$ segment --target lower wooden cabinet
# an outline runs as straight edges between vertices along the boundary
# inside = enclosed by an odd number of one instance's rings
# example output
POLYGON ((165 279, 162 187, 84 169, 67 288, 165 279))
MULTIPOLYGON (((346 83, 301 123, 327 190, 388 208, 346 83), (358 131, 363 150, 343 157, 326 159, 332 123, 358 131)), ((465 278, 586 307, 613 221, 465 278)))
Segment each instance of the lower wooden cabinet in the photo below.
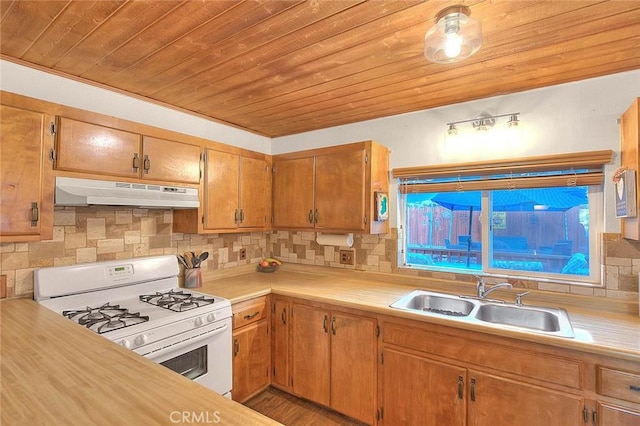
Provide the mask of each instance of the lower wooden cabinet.
POLYGON ((373 424, 375 417, 377 374, 376 356, 377 352, 377 321, 373 318, 311 306, 294 302, 291 306, 291 362, 292 390, 294 394, 329 407, 346 415, 369 424, 373 424))
POLYGON ((583 412, 585 401, 582 396, 528 384, 519 380, 510 379, 469 369, 468 374, 468 426, 477 426, 520 425, 541 426, 559 425, 566 426, 584 425, 583 412))
POLYGON ((507 426, 517 425, 538 426, 640 426, 640 396, 637 390, 640 379, 640 365, 633 362, 556 347, 433 324, 426 322, 382 315, 289 297, 272 295, 271 314, 272 385, 298 396, 324 405, 353 418, 372 425, 507 426))
POLYGON ((287 299, 276 296, 272 297, 271 324, 271 350, 272 368, 271 375, 272 385, 286 391, 291 392, 290 357, 289 353, 290 349, 290 330, 289 332, 291 302, 287 299))
POLYGON ((435 424, 449 426, 491 426, 510 425, 547 426, 552 425, 575 426, 584 424, 585 400, 583 386, 584 365, 580 360, 562 356, 539 345, 521 346, 506 339, 497 338, 411 321, 383 321, 383 342, 381 370, 381 387, 380 415, 382 424, 393 425, 435 424))
POLYGON ((234 401, 243 402, 269 386, 270 380, 269 368, 270 364, 270 339, 268 313, 266 298, 262 297, 257 299, 241 303, 232 307, 234 315, 233 346, 233 382, 232 397, 234 401))
POLYGON ((385 411, 381 413, 385 425, 420 425, 461 426, 465 425, 467 401, 465 390, 467 379, 466 369, 394 349, 385 349, 384 354, 384 362, 382 366, 382 374, 383 388, 381 398, 381 404, 385 411))

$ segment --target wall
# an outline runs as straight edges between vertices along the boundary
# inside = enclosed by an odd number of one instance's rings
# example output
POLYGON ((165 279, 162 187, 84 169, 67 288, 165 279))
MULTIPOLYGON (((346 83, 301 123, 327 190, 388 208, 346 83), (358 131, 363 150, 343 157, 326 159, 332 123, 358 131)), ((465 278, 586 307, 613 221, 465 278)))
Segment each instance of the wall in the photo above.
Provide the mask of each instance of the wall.
POLYGON ((54 214, 54 236, 52 240, 26 243, 0 243, 0 274, 7 274, 7 297, 33 297, 34 269, 43 267, 71 265, 81 263, 157 255, 180 254, 189 251, 201 252, 206 251, 211 254, 202 266, 203 271, 236 267, 244 264, 255 263, 267 255, 267 233, 222 234, 200 235, 176 233, 172 232, 173 213, 169 210, 141 209, 106 207, 102 208, 88 207, 56 207, 54 214), (247 258, 241 261, 238 255, 241 248, 246 248, 247 258))

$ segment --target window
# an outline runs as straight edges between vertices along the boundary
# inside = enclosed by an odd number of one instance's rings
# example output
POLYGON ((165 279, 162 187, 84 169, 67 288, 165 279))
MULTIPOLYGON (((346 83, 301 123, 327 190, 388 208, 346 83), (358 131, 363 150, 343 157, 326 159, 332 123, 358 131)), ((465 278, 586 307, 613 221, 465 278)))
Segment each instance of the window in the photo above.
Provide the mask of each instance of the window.
POLYGON ((483 171, 487 163, 476 163, 457 168, 458 177, 440 176, 452 173, 444 166, 428 167, 417 169, 394 169, 394 176, 399 177, 400 222, 403 234, 403 258, 401 262, 410 267, 437 270, 451 270, 512 276, 545 278, 574 282, 595 282, 599 280, 599 232, 602 219, 602 164, 610 161, 611 151, 602 151, 598 166, 586 160, 592 153, 575 154, 569 168, 563 156, 530 158, 518 164, 520 170, 514 173, 512 162, 502 168, 499 162, 491 163, 491 172, 483 171), (577 157, 583 163, 573 163, 577 157), (574 170, 574 166, 587 166, 574 170))

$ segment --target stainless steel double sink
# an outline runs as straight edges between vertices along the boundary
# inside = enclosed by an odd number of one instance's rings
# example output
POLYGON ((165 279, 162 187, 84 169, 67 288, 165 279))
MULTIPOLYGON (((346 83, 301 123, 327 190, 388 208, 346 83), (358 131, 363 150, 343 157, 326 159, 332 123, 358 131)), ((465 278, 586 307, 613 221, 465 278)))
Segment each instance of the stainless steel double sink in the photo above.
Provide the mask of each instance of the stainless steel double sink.
POLYGON ((422 290, 415 290, 390 305, 390 307, 442 318, 448 318, 456 321, 469 322, 492 327, 532 332, 561 337, 570 338, 575 337, 568 314, 565 309, 543 307, 527 305, 518 305, 497 301, 466 296, 460 296, 422 290))

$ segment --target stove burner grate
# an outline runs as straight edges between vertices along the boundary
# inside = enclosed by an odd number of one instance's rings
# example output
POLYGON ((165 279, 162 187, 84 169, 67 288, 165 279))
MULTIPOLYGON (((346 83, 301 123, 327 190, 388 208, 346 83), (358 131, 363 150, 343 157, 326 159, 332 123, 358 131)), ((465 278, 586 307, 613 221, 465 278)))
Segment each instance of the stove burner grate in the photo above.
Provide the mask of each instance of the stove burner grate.
POLYGON ((186 293, 181 290, 175 291, 173 289, 166 292, 156 292, 155 294, 143 295, 139 296, 140 301, 144 302, 170 310, 180 312, 208 305, 214 303, 215 299, 203 296, 197 296, 190 293, 186 293))
POLYGON ((149 316, 143 316, 138 313, 131 313, 125 308, 120 307, 120 305, 113 305, 107 303, 98 307, 86 307, 86 309, 70 310, 63 311, 62 315, 100 334, 114 330, 146 322, 149 320, 149 316))

